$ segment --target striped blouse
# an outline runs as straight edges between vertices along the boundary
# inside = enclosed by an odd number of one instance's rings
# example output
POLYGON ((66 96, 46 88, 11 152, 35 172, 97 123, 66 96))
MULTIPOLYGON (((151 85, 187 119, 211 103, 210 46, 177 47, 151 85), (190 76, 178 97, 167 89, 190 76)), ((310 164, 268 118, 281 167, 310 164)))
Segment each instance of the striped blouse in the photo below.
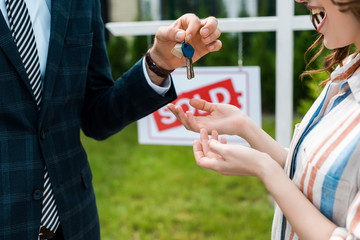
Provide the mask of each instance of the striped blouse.
MULTIPOLYGON (((360 239, 360 160, 360 73, 351 75, 360 63, 360 53, 358 55, 349 59, 347 64, 335 70, 331 75, 331 80, 325 87, 321 94, 300 123, 296 126, 285 168, 291 179, 315 206, 329 219, 339 226, 332 235, 331 240, 351 240, 360 239)), ((278 206, 276 206, 273 224, 272 239, 298 239, 291 226, 286 220, 278 206)))

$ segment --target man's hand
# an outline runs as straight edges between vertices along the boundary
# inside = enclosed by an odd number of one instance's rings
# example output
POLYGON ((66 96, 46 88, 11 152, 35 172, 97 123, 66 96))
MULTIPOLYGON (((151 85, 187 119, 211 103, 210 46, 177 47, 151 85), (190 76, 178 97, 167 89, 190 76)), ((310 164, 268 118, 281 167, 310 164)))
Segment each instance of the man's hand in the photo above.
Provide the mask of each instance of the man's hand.
MULTIPOLYGON (((157 65, 166 70, 170 70, 185 66, 185 58, 180 59, 174 56, 171 52, 177 42, 182 42, 186 39, 195 49, 195 53, 193 57, 193 62, 194 62, 208 53, 220 50, 222 46, 221 41, 217 39, 221 36, 221 31, 218 27, 218 20, 214 17, 209 17, 201 21, 195 14, 185 14, 168 27, 160 27, 156 34, 154 44, 150 50, 151 57, 157 65)), ((149 75, 152 81, 156 84, 161 85, 163 80, 157 76, 148 69, 149 75)))

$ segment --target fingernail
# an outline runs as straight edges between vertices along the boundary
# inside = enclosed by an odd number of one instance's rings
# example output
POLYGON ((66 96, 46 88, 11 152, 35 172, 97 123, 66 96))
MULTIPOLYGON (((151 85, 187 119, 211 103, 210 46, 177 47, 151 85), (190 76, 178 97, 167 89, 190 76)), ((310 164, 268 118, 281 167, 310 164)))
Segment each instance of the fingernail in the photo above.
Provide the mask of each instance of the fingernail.
POLYGON ((216 48, 212 45, 208 47, 210 51, 212 51, 216 48))
POLYGON ((183 40, 184 36, 184 31, 179 31, 176 33, 175 40, 180 42, 181 41, 183 40))
POLYGON ((207 36, 209 34, 209 30, 210 29, 206 28, 202 30, 203 34, 207 36))

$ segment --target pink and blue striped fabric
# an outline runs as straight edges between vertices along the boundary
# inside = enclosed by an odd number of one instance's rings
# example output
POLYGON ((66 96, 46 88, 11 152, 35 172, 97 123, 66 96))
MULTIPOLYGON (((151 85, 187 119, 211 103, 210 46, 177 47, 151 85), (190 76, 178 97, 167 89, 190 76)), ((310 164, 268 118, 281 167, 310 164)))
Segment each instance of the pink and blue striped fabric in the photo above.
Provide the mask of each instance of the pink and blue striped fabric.
MULTIPOLYGON (((360 73, 352 74, 360 63, 360 54, 349 57, 345 65, 335 70, 331 75, 331 81, 327 84, 319 97, 305 116, 301 123, 296 126, 285 169, 293 181, 314 205, 329 219, 339 226, 332 235, 331 240, 345 239, 349 240, 360 239, 360 195, 359 191, 360 181, 360 73)), ((284 217, 277 205, 276 207, 273 226, 272 239, 298 239, 298 237, 284 217)))

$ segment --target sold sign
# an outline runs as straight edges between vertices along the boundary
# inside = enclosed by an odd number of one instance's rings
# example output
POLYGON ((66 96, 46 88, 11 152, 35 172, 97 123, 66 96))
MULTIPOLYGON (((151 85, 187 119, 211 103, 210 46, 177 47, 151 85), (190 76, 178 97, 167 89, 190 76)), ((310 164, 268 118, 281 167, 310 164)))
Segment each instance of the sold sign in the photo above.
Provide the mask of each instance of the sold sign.
MULTIPOLYGON (((181 106, 184 111, 189 111, 195 116, 204 116, 209 113, 200 111, 190 106, 189 101, 194 98, 202 99, 214 103, 221 103, 234 105, 240 109, 243 113, 248 115, 257 124, 261 127, 261 109, 260 86, 260 68, 256 66, 248 67, 194 67, 196 77, 190 81, 186 79, 186 68, 177 69, 171 74, 174 86, 178 94, 178 99, 173 102, 174 105, 181 106)), ((165 106, 157 111, 138 121, 138 126, 139 142, 142 144, 183 145, 192 145, 194 140, 199 138, 199 133, 188 131, 165 106)), ((246 141, 237 136, 225 136, 228 143, 247 145, 246 141)))
MULTIPOLYGON (((178 99, 173 102, 174 105, 181 106, 185 112, 189 111, 195 116, 207 115, 209 113, 202 111, 198 110, 192 107, 189 103, 190 99, 194 98, 198 98, 203 99, 210 102, 216 103, 220 103, 231 104, 241 109, 240 99, 243 93, 239 92, 236 92, 232 83, 231 78, 197 89, 183 93, 178 96, 178 99)), ((162 108, 153 113, 158 130, 161 131, 167 130, 176 127, 181 126, 181 122, 166 108, 162 108)))

